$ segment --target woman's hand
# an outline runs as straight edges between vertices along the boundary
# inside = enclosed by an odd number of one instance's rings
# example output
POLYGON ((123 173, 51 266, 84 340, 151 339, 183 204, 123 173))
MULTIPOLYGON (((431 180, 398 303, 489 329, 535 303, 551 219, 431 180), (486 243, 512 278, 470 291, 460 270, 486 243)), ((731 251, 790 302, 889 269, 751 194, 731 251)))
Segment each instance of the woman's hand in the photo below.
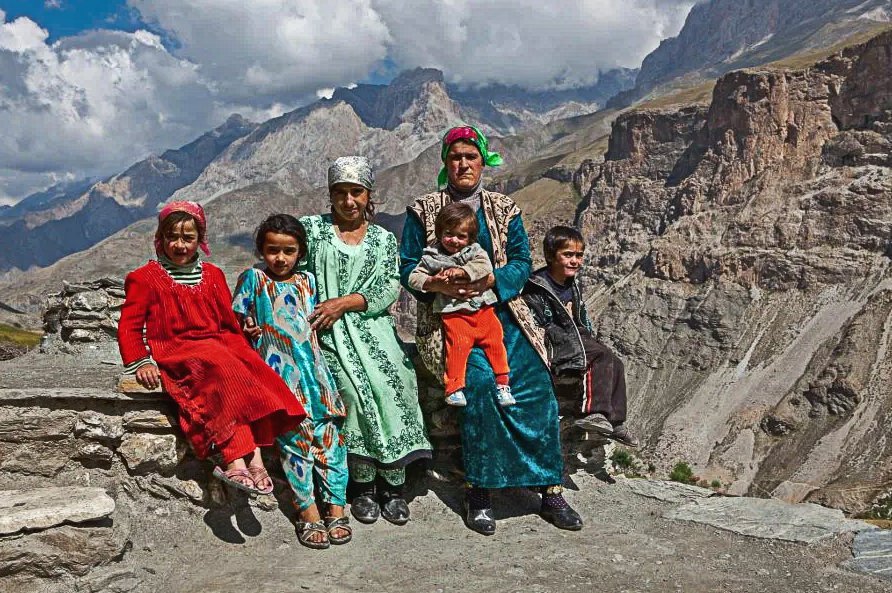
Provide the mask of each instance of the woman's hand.
POLYGON ((348 311, 363 311, 366 307, 366 303, 364 297, 356 293, 329 299, 317 305, 313 312, 308 318, 311 322, 311 327, 315 330, 327 330, 348 311))
POLYGON ((138 368, 135 373, 136 379, 138 383, 147 389, 153 390, 160 386, 160 374, 156 365, 152 363, 145 363, 138 368))

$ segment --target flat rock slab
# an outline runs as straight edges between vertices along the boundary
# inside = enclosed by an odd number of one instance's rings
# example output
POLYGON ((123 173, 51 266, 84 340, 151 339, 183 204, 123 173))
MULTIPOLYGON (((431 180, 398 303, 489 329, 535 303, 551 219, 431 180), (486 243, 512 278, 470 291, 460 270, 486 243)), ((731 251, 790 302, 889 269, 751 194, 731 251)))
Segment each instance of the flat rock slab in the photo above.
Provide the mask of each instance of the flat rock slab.
POLYGON ((867 573, 888 580, 892 581, 892 531, 879 530, 865 531, 857 534, 853 544, 853 559, 842 564, 846 567, 861 572, 867 573))
POLYGON ((720 498, 702 499, 664 512, 664 518, 701 523, 751 537, 810 543, 829 538, 841 533, 875 530, 876 527, 862 521, 846 519, 841 511, 809 503, 793 504, 771 499, 741 498, 720 498))
POLYGON ((81 523, 102 518, 112 513, 115 509, 115 501, 101 488, 77 487, 56 487, 54 488, 39 488, 27 490, 10 490, 0 491, 0 535, 9 535, 23 530, 38 531, 66 523, 81 523))
POLYGON ((708 489, 672 481, 637 479, 629 479, 622 482, 634 493, 642 496, 672 503, 685 503, 714 496, 715 492, 708 489))

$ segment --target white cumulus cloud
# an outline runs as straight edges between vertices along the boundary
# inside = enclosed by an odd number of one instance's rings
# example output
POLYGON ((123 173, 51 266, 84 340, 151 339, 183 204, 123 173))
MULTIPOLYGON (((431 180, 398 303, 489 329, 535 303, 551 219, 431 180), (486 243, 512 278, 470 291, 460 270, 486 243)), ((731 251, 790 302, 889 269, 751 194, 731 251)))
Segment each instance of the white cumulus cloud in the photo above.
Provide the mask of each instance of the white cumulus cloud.
POLYGON ((9 202, 23 190, 23 179, 44 180, 44 185, 73 175, 86 176, 101 174, 124 167, 151 152, 187 141, 193 137, 198 129, 210 127, 217 120, 210 88, 195 65, 167 54, 156 35, 142 31, 133 34, 115 31, 95 31, 49 43, 47 31, 23 16, 9 23, 0 11, 0 131, 0 199, 9 202))
POLYGON ((441 0, 433 3, 391 0, 128 0, 129 5, 164 38, 143 29, 132 33, 96 29, 52 42, 40 24, 24 17, 9 21, 0 9, 0 197, 0 203, 10 203, 53 182, 74 177, 107 175, 155 152, 181 145, 238 112, 256 121, 272 117, 378 72, 422 66, 441 68, 450 82, 473 85, 498 82, 536 88, 594 83, 599 72, 618 66, 635 67, 662 39, 676 34, 694 0, 441 0))
POLYGON ((437 67, 453 82, 475 85, 496 82, 530 87, 579 86, 595 82, 599 72, 617 67, 638 67, 645 55, 657 47, 661 39, 677 34, 694 2, 687 0, 554 0, 548 3, 537 0, 450 0, 445 2, 408 4, 402 0, 376 0, 375 4, 391 32, 390 55, 398 65, 407 67, 417 65, 437 67))
POLYGON ((313 0, 129 0, 129 4, 140 12, 143 18, 170 32, 179 45, 174 54, 200 65, 203 73, 214 81, 220 94, 229 100, 257 104, 283 95, 305 96, 319 89, 341 86, 348 82, 365 78, 373 67, 386 57, 390 38, 387 26, 368 0, 341 0, 329 2, 313 0))

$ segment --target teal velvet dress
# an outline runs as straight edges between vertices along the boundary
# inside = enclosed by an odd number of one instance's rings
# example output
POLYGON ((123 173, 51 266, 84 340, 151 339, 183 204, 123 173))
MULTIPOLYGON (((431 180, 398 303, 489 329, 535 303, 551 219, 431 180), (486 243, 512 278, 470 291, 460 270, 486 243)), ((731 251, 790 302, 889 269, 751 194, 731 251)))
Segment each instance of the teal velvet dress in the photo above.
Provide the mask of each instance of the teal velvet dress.
MULTIPOLYGON (((474 348, 468 360, 466 389, 468 405, 459 412, 466 481, 476 487, 495 488, 557 485, 562 483, 563 464, 560 445, 558 407, 548 370, 514 320, 506 302, 520 293, 529 276, 532 263, 528 238, 520 215, 510 221, 506 250, 508 263, 495 271, 496 313, 503 327, 505 344, 509 359, 511 392, 518 404, 502 408, 497 404, 495 376, 487 359, 479 348, 474 348)), ((402 285, 408 289, 408 276, 420 260, 426 243, 424 228, 416 216, 409 212, 404 226, 400 249, 400 277, 402 285)), ((493 258, 492 241, 480 209, 477 213, 479 231, 478 242, 493 258)), ((409 290, 420 300, 433 300, 434 293, 421 293, 409 290)))

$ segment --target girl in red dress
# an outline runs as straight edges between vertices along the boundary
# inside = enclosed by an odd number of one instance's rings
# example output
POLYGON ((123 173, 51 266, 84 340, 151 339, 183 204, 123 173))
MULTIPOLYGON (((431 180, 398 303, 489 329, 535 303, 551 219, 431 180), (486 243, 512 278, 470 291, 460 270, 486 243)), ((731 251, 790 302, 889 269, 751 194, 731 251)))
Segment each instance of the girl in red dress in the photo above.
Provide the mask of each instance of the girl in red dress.
POLYGON ((231 307, 232 298, 223 272, 217 267, 200 259, 197 253, 199 247, 208 256, 205 215, 201 206, 193 202, 173 202, 161 210, 155 238, 157 258, 128 274, 125 283, 126 297, 118 327, 118 340, 121 356, 127 370, 134 371, 140 384, 150 389, 162 386, 178 406, 180 426, 198 456, 203 459, 213 452, 219 452, 227 468, 215 467, 214 475, 232 486, 253 493, 270 493, 274 487, 262 463, 259 447, 272 445, 278 435, 297 428, 307 414, 284 381, 260 357, 247 342, 231 307))

